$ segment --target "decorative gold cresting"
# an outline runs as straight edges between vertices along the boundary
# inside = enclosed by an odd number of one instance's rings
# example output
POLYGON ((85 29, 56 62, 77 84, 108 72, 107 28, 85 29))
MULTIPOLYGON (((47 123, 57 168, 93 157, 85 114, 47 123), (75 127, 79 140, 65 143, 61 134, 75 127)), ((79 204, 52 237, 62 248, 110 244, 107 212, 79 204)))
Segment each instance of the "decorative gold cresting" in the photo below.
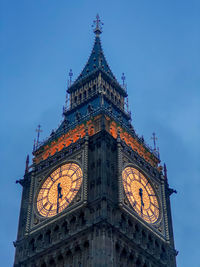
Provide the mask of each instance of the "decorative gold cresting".
POLYGON ((97 13, 96 18, 97 19, 93 21, 93 27, 95 27, 95 29, 93 30, 97 37, 98 36, 102 33, 102 26, 103 24, 101 20, 100 19, 99 15, 97 13))

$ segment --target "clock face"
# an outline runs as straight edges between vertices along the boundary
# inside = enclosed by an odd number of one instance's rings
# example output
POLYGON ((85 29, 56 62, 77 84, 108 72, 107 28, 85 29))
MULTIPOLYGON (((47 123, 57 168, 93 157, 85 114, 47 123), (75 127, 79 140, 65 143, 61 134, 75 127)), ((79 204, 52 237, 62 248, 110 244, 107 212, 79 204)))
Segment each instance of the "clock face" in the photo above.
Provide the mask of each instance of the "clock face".
POLYGON ((81 168, 77 164, 73 163, 67 163, 58 168, 48 176, 49 177, 45 180, 40 189, 37 198, 37 209, 40 215, 47 217, 51 217, 63 211, 71 202, 76 195, 79 190, 82 183, 83 175, 81 168))
POLYGON ((146 222, 150 223, 154 223, 158 220, 159 216, 159 207, 158 200, 154 191, 150 183, 140 171, 135 168, 131 167, 127 167, 122 171, 123 184, 126 195, 130 203, 139 216, 143 218, 146 222))

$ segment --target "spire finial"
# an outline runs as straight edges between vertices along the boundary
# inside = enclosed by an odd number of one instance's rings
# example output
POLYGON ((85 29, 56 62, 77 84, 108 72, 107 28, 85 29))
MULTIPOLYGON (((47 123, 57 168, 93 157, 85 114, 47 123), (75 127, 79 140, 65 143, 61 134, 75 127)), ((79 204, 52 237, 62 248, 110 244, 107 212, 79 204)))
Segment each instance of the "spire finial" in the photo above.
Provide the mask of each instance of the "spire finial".
POLYGON ((153 140, 154 147, 154 151, 156 151, 156 142, 157 138, 155 132, 153 132, 152 135, 151 139, 153 140))
POLYGON ((72 69, 70 69, 69 76, 69 86, 71 86, 72 82, 72 78, 73 74, 72 69))
POLYGON ((125 87, 125 80, 126 78, 124 73, 122 73, 122 77, 121 78, 123 83, 123 87, 125 87))
POLYGON ((95 29, 93 30, 97 37, 98 36, 102 33, 102 26, 103 24, 101 20, 100 19, 99 15, 97 13, 96 18, 97 19, 93 21, 93 27, 95 27, 95 29))
POLYGON ((37 130, 36 128, 36 132, 39 133, 37 135, 36 148, 37 150, 39 143, 39 139, 41 131, 42 133, 41 126, 39 123, 37 130))

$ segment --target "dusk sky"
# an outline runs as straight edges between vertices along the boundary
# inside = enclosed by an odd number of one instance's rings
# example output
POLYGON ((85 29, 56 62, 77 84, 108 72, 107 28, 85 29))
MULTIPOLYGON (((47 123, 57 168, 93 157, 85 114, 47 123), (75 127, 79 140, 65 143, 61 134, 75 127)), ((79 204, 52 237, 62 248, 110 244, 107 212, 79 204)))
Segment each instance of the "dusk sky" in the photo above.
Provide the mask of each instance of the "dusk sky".
POLYGON ((121 84, 121 72, 125 73, 133 125, 137 133, 144 136, 145 141, 152 146, 151 134, 156 131, 162 164, 166 163, 170 187, 176 189, 178 193, 171 196, 171 201, 175 242, 176 248, 179 252, 177 259, 177 267, 199 267, 200 233, 200 143, 199 139, 200 125, 200 0, 194 0, 141 0, 108 1, 82 0, 73 1, 61 0, 0 0, 0 101, 1 111, 0 115, 1 127, 0 135, 1 145, 0 161, 1 167, 0 190, 0 209, 1 213, 0 228, 0 266, 5 267, 13 266, 14 252, 13 241, 16 240, 22 188, 15 181, 22 178, 24 173, 26 156, 32 154, 33 141, 36 136, 35 130, 38 124, 42 124, 41 140, 47 138, 53 129, 57 128, 62 119, 62 108, 64 104, 69 70, 73 70, 73 80, 77 77, 83 68, 90 54, 93 45, 94 37, 91 25, 98 12, 104 24, 101 39, 104 52, 110 67, 121 84))

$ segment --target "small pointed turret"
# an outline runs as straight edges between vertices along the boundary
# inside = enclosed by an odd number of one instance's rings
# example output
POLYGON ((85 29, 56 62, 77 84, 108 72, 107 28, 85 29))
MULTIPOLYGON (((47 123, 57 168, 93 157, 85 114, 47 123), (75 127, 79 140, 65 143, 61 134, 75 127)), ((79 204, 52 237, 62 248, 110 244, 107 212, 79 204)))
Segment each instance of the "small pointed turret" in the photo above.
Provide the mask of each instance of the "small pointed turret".
POLYGON ((164 164, 164 176, 166 180, 167 181, 168 181, 167 174, 167 170, 165 162, 164 164))
POLYGON ((29 155, 27 155, 26 162, 25 170, 25 174, 28 173, 29 169, 29 155))

